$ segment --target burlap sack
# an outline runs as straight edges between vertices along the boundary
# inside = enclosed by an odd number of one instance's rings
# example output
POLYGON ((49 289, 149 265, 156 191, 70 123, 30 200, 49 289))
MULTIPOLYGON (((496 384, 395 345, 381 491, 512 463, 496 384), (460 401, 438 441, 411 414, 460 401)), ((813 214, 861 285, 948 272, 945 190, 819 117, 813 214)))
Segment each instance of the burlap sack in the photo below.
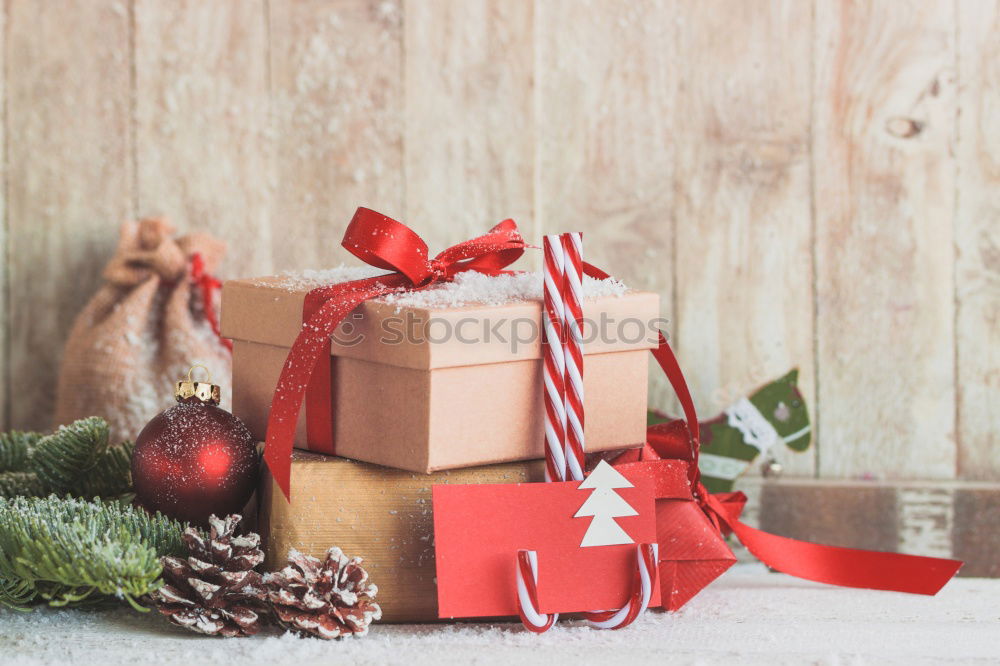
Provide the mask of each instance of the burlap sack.
POLYGON ((225 251, 225 245, 207 234, 196 233, 174 239, 172 226, 161 218, 123 224, 117 252, 104 270, 105 283, 75 320, 66 345, 59 376, 56 421, 57 425, 90 415, 103 416, 110 424, 112 441, 134 439, 150 418, 174 403, 173 386, 193 364, 202 364, 209 369, 215 382, 223 385, 223 397, 226 401, 231 373, 231 356, 206 319, 202 289, 194 284, 191 261, 196 253, 201 256, 206 274, 212 274, 225 251))

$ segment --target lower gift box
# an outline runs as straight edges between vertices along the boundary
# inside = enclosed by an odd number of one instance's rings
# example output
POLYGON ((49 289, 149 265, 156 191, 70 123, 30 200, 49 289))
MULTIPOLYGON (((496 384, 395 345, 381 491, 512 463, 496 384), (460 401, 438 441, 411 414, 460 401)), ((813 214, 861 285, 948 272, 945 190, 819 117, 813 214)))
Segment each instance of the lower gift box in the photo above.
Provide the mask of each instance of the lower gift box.
POLYGON ((293 454, 291 472, 291 502, 287 501, 272 479, 265 478, 260 507, 260 530, 265 542, 266 570, 281 569, 291 548, 321 558, 329 547, 338 546, 349 556, 363 557, 363 565, 378 588, 377 600, 382 609, 384 622, 425 622, 438 620, 431 489, 433 484, 473 484, 539 482, 544 481, 544 461, 519 462, 421 474, 296 450, 293 454))

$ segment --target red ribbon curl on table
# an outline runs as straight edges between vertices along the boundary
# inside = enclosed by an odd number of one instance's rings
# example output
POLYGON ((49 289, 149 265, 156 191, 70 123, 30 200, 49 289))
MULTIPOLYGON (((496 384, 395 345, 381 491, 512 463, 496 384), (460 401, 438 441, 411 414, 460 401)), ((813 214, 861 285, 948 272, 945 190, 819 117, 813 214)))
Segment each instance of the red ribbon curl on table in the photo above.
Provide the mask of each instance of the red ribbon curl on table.
POLYGON ((459 243, 430 258, 427 245, 416 233, 401 223, 367 208, 358 208, 345 233, 341 245, 364 262, 393 272, 385 275, 320 287, 307 293, 303 309, 303 325, 286 358, 271 404, 264 457, 271 473, 286 497, 290 497, 290 469, 294 435, 302 402, 305 397, 308 440, 320 451, 334 454, 331 403, 331 371, 329 363, 331 336, 347 315, 362 302, 395 291, 419 291, 439 282, 449 281, 458 273, 471 270, 491 275, 504 273, 504 268, 520 257, 527 246, 513 220, 504 220, 484 235, 459 243))
MULTIPOLYGON (((740 515, 747 500, 742 492, 709 494, 700 482, 698 468, 698 420, 690 394, 678 363, 665 339, 661 336, 659 347, 652 352, 669 379, 682 405, 686 423, 677 421, 650 426, 647 431, 647 445, 641 449, 627 452, 614 461, 616 465, 676 458, 688 461, 692 494, 712 523, 724 534, 733 533, 755 557, 770 568, 804 579, 841 586, 934 595, 955 575, 964 562, 958 560, 917 556, 823 545, 770 534, 740 522, 740 515)), ((661 544, 661 559, 666 554, 661 544)), ((671 469, 660 467, 665 474, 671 469)), ((670 481, 664 473, 664 484, 670 481)))

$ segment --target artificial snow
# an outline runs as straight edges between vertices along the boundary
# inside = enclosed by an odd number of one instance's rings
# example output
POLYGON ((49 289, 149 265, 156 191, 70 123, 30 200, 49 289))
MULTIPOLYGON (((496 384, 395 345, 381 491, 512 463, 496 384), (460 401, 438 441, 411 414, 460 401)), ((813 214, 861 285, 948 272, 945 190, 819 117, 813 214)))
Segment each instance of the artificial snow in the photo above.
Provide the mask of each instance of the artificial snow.
MULTIPOLYGON (((428 308, 451 308, 472 305, 500 306, 506 304, 543 299, 543 277, 541 272, 521 272, 492 276, 472 271, 456 274, 452 281, 439 283, 420 291, 402 290, 374 300, 403 307, 428 308)), ((383 275, 386 271, 368 266, 346 266, 342 265, 330 269, 287 272, 281 274, 279 286, 294 291, 299 291, 342 282, 383 275)), ((583 276, 583 299, 588 300, 621 296, 629 290, 623 283, 613 278, 601 280, 583 276)))
MULTIPOLYGON (((480 305, 497 306, 509 303, 543 299, 543 277, 541 272, 524 272, 507 275, 489 276, 471 271, 456 275, 453 281, 439 284, 425 290, 390 294, 380 299, 384 302, 400 306, 426 308, 449 308, 475 304, 480 305)), ((599 280, 584 275, 583 284, 583 299, 590 300, 607 297, 618 297, 627 292, 626 285, 613 278, 599 280)))
POLYGON ((335 267, 326 269, 309 269, 298 271, 287 271, 280 274, 280 286, 292 291, 297 291, 313 289, 321 286, 372 277, 386 274, 385 270, 366 265, 349 266, 345 265, 340 265, 335 267))
POLYGON ((681 611, 669 614, 654 610, 623 631, 595 631, 578 622, 561 623, 547 634, 535 636, 515 624, 476 623, 425 625, 373 625, 367 638, 328 642, 273 633, 252 638, 228 639, 201 636, 174 626, 157 613, 140 614, 127 608, 38 609, 30 613, 0 610, 0 662, 7 666, 43 664, 161 664, 278 665, 395 664, 439 666, 443 664, 599 664, 603 666, 648 664, 890 664, 995 663, 1000 645, 999 580, 955 579, 935 597, 831 587, 768 572, 759 564, 740 564, 699 594, 681 611))

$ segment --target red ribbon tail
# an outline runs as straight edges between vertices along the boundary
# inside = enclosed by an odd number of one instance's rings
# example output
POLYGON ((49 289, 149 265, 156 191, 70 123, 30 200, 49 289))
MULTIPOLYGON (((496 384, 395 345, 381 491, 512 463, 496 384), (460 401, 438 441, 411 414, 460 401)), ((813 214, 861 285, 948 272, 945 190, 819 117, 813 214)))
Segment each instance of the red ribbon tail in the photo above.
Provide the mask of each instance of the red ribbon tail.
POLYGON ((725 505, 713 496, 708 496, 707 504, 732 530, 746 548, 765 565, 787 574, 808 580, 840 586, 902 592, 934 596, 957 572, 964 562, 951 559, 927 557, 840 547, 811 543, 770 534, 742 523, 738 517, 739 505, 725 505))
POLYGON ((365 283, 365 288, 359 288, 358 283, 343 283, 342 289, 331 289, 328 293, 329 298, 303 326, 286 359, 272 399, 265 444, 264 459, 275 481, 287 499, 290 499, 291 457, 299 414, 307 388, 311 383, 312 375, 320 360, 330 354, 330 337, 347 315, 362 302, 390 290, 387 286, 373 282, 365 283))
MULTIPOLYGON (((787 574, 813 581, 841 586, 934 595, 955 575, 963 563, 959 560, 926 557, 839 547, 806 542, 770 534, 746 525, 738 519, 746 499, 740 493, 714 497, 705 492, 699 481, 698 463, 699 435, 696 411, 680 367, 663 333, 652 353, 669 380, 683 408, 687 425, 690 454, 681 457, 689 462, 689 478, 694 497, 701 503, 711 521, 724 533, 730 529, 751 553, 767 566, 787 574)), ((609 274, 586 263, 583 271, 592 277, 605 280, 609 274)), ((655 450, 656 436, 647 442, 650 460, 661 457, 655 450)), ((672 443, 668 427, 659 427, 660 433, 672 443)))

